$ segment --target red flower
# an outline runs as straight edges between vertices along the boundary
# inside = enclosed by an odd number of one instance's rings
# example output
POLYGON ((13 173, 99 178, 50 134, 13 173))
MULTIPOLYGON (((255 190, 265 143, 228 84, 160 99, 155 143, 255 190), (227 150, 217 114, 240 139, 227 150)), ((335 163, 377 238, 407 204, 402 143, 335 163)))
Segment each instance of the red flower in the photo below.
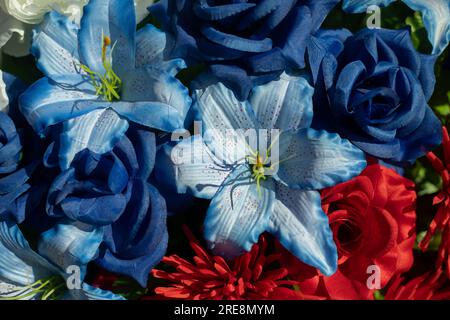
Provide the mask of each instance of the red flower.
POLYGON ((413 248, 415 240, 415 208, 416 194, 414 190, 414 183, 402 177, 392 170, 378 165, 370 165, 357 177, 349 181, 322 191, 322 201, 323 209, 328 215, 339 255, 338 270, 332 277, 324 277, 316 270, 303 264, 294 257, 289 255, 285 263, 294 279, 301 281, 300 288, 302 292, 331 299, 373 299, 373 290, 369 289, 366 283, 372 272, 368 267, 375 265, 380 272, 380 284, 383 288, 394 275, 405 272, 413 265, 413 248))
POLYGON ((240 256, 229 263, 219 256, 212 256, 202 248, 191 232, 186 227, 184 230, 196 255, 193 258, 193 263, 174 255, 164 258, 163 263, 175 268, 176 272, 167 272, 160 270, 152 270, 153 277, 164 279, 173 283, 165 287, 159 287, 155 289, 156 294, 166 298, 204 300, 267 299, 298 299, 302 297, 299 292, 293 290, 294 281, 284 280, 288 273, 287 269, 277 267, 276 262, 281 258, 279 254, 267 255, 267 242, 265 237, 261 236, 259 243, 254 245, 251 251, 240 256))
POLYGON ((438 268, 444 266, 447 275, 450 279, 450 138, 447 129, 443 127, 443 145, 444 162, 439 159, 433 152, 428 152, 427 156, 435 170, 439 172, 443 181, 443 188, 441 192, 436 195, 433 201, 433 205, 439 205, 438 210, 433 220, 430 225, 426 235, 420 244, 420 248, 425 251, 428 247, 433 236, 439 232, 442 232, 442 240, 439 249, 437 263, 438 268))
POLYGON ((450 286, 448 285, 448 281, 444 274, 439 270, 433 272, 429 272, 404 283, 404 279, 399 275, 388 285, 384 299, 387 300, 450 300, 450 286))

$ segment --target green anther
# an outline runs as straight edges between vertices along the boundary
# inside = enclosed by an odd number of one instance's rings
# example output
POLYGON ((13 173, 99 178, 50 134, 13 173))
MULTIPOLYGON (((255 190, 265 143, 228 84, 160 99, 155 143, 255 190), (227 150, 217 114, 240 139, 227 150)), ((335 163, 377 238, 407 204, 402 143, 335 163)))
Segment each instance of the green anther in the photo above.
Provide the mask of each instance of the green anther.
POLYGON ((85 72, 90 78, 92 84, 96 90, 96 94, 103 97, 107 101, 111 102, 116 100, 120 100, 120 94, 119 94, 122 84, 121 80, 113 70, 111 60, 111 55, 114 47, 111 49, 109 57, 107 54, 107 49, 111 44, 111 39, 107 36, 103 36, 102 57, 102 61, 105 73, 102 75, 92 70, 87 66, 82 64, 80 66, 81 70, 85 72))

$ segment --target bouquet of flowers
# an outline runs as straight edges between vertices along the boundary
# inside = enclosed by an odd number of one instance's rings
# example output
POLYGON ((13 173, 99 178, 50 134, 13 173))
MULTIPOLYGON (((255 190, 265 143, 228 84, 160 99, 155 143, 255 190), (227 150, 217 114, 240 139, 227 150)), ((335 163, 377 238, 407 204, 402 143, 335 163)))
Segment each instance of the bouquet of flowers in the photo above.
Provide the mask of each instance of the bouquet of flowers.
POLYGON ((206 299, 210 300, 263 299, 301 300, 310 299, 407 300, 421 299, 450 300, 450 138, 447 128, 450 106, 450 0, 93 0, 0 0, 0 300, 105 300, 206 299))

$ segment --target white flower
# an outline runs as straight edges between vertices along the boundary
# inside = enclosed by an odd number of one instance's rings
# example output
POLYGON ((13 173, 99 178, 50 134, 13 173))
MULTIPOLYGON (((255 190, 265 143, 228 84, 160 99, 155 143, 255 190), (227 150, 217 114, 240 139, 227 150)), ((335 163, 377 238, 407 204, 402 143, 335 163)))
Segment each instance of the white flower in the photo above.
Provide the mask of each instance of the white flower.
POLYGON ((3 77, 1 69, 0 71, 0 112, 4 111, 8 111, 6 109, 8 105, 9 102, 8 97, 6 93, 6 87, 4 82, 3 81, 3 77))
POLYGON ((89 0, 5 0, 0 3, 4 11, 8 13, 18 20, 28 24, 39 24, 42 20, 46 13, 52 10, 55 10, 78 22, 82 14, 82 7, 87 4, 89 0))
MULTIPOLYGON (((5 45, 3 51, 12 56, 21 56, 29 54, 30 38, 30 32, 34 25, 41 23, 46 13, 52 10, 55 10, 64 15, 79 23, 83 12, 83 8, 90 0, 0 0, 0 49, 5 45)), ((147 9, 155 0, 135 0, 137 22, 142 21, 148 14, 147 9)))

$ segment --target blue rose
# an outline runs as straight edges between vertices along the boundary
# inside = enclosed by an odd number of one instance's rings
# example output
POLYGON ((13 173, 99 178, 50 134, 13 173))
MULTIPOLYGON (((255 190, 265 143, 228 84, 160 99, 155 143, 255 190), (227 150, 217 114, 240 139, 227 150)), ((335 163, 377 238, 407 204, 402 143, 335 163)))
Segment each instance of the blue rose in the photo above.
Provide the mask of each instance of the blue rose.
POLYGON ((166 217, 167 213, 165 201, 156 188, 147 182, 153 169, 156 146, 154 134, 143 130, 130 130, 127 134, 114 148, 111 152, 100 155, 86 149, 77 154, 69 169, 62 172, 54 181, 50 188, 47 203, 47 214, 52 217, 66 217, 87 224, 104 228, 103 241, 99 248, 98 264, 108 270, 130 276, 137 280, 142 286, 146 286, 148 274, 151 268, 163 258, 166 249, 168 238, 166 223, 166 217))
POLYGON ((32 129, 21 116, 17 109, 17 98, 24 90, 26 86, 22 82, 11 75, 4 73, 2 78, 5 82, 6 86, 6 92, 9 98, 9 113, 0 112, 0 220, 10 219, 21 224, 24 220, 27 212, 33 211, 39 197, 42 193, 41 182, 37 176, 35 183, 31 184, 30 179, 37 174, 43 151, 39 139, 34 133, 32 129))
POLYGON ((367 153, 377 158, 400 164, 413 161, 440 143, 442 138, 440 122, 427 103, 433 94, 435 82, 434 67, 436 56, 418 53, 414 47, 408 30, 365 29, 352 36, 348 31, 321 31, 318 36, 313 38, 308 48, 309 60, 316 88, 315 95, 315 113, 314 126, 337 132, 367 153))
POLYGON ((210 66, 209 70, 224 83, 235 91, 241 101, 247 97, 252 87, 252 80, 257 82, 280 74, 287 68, 301 68, 305 67, 304 56, 307 40, 320 26, 328 13, 339 1, 335 0, 261 0, 239 1, 228 0, 222 1, 190 0, 180 1, 162 0, 148 9, 161 22, 163 30, 169 34, 167 46, 167 56, 175 58, 184 58, 189 64, 205 62, 210 66))

